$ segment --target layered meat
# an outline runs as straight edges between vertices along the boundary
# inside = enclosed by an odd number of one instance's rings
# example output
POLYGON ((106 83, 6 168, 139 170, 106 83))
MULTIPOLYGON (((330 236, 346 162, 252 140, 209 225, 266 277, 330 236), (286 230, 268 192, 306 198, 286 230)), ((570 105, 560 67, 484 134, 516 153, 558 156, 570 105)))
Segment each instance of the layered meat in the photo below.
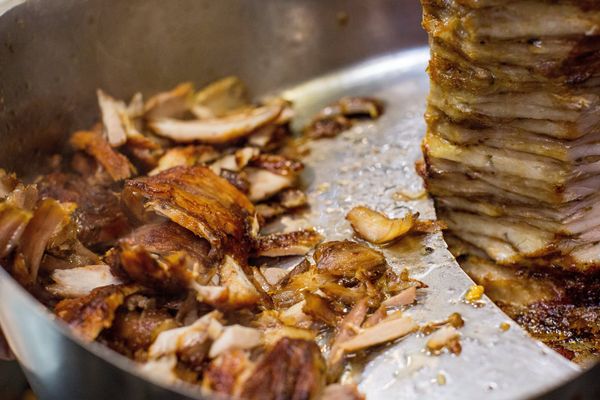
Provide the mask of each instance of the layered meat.
POLYGON ((426 181, 439 215, 447 224, 455 239, 463 241, 497 263, 505 265, 554 266, 569 270, 592 271, 600 268, 600 208, 598 204, 600 181, 600 9, 592 2, 528 0, 510 1, 424 0, 424 25, 429 34, 431 47, 430 77, 431 88, 426 115, 428 130, 423 144, 426 162, 426 181))

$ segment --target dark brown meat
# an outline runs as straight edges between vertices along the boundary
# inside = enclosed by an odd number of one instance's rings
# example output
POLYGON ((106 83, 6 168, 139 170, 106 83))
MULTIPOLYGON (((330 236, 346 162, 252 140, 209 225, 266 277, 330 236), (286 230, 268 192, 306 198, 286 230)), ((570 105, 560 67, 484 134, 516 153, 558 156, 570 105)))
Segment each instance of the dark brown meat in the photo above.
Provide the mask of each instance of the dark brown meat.
POLYGON ((129 222, 121 207, 119 196, 106 186, 88 184, 86 180, 76 175, 59 173, 51 173, 40 178, 37 183, 41 198, 53 198, 62 203, 72 202, 78 205, 71 218, 77 224, 78 238, 87 247, 105 246, 114 242, 116 238, 126 233, 130 228, 129 222))
POLYGON ((115 316, 116 311, 123 303, 126 297, 138 290, 136 287, 128 286, 116 286, 112 285, 95 289, 87 296, 74 299, 70 299, 64 300, 58 303, 55 308, 55 313, 63 320, 80 336, 85 340, 93 342, 103 330, 112 326, 115 316))
POLYGON ((103 166, 114 181, 118 181, 126 179, 132 176, 135 172, 134 167, 125 156, 113 149, 101 133, 94 131, 80 131, 74 133, 69 141, 75 149, 83 151, 95 158, 98 163, 103 166))
POLYGON ((110 347, 123 354, 133 358, 143 358, 145 352, 154 341, 160 332, 169 329, 177 328, 179 325, 169 313, 164 309, 151 308, 147 310, 135 310, 119 309, 117 312, 111 327, 104 336, 110 347))
POLYGON ((192 259, 200 264, 201 269, 207 268, 210 264, 208 256, 210 246, 207 241, 194 235, 192 232, 170 221, 165 221, 143 225, 135 229, 131 233, 119 240, 119 244, 125 244, 131 246, 141 245, 148 251, 157 255, 164 256, 176 252, 184 252, 192 259))
POLYGON ((364 97, 345 97, 326 107, 317 114, 309 126, 305 127, 304 134, 308 137, 313 139, 333 137, 352 127, 356 119, 365 118, 376 119, 380 117, 384 110, 382 102, 376 99, 364 97))
POLYGON ((379 276, 386 270, 386 261, 384 255, 380 252, 358 243, 350 241, 330 241, 322 244, 318 246, 314 256, 317 266, 319 270, 335 276, 350 278, 371 278, 379 276))
POLYGON ((126 275, 135 282, 152 289, 171 294, 182 293, 191 286, 195 279, 195 275, 193 270, 194 262, 183 252, 176 252, 160 258, 153 256, 147 249, 142 246, 130 246, 125 244, 121 246, 120 253, 120 266, 126 275))
POLYGON ((245 259, 250 247, 254 217, 254 207, 245 195, 224 179, 214 174, 209 168, 199 166, 190 168, 182 167, 173 168, 151 177, 138 178, 126 182, 123 195, 126 202, 141 219, 145 218, 144 210, 151 210, 190 230, 198 236, 207 239, 211 245, 213 252, 219 252, 226 249, 238 255, 241 259, 245 259))
POLYGON ((241 383, 243 372, 252 367, 252 365, 246 353, 243 350, 233 349, 222 354, 213 360, 208 366, 204 372, 203 387, 216 393, 227 395, 231 395, 238 390, 241 383))
POLYGON ((305 230, 297 231, 286 233, 280 233, 262 236, 257 237, 255 248, 255 253, 257 256, 276 257, 298 255, 304 255, 314 248, 315 246, 323 240, 323 236, 313 229, 307 229, 305 230))
POLYGON ((316 399, 323 389, 325 381, 324 371, 325 363, 318 347, 314 342, 300 339, 283 338, 258 362, 251 378, 247 380, 241 392, 241 397, 249 399, 272 400, 288 399, 293 400, 301 400, 316 399))

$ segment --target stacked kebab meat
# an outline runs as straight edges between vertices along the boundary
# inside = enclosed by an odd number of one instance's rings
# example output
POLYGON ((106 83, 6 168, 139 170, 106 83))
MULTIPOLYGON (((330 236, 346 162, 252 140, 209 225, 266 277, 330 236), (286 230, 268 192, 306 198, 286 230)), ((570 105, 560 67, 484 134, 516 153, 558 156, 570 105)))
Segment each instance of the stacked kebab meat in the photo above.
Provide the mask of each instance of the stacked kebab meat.
POLYGON ((449 243, 459 243, 471 253, 491 259, 498 264, 534 267, 558 267, 563 270, 587 272, 599 270, 600 263, 600 112, 600 1, 548 0, 424 0, 424 26, 429 34, 431 49, 430 73, 431 87, 426 116, 428 127, 424 145, 427 188, 435 200, 438 215, 449 225, 449 243))

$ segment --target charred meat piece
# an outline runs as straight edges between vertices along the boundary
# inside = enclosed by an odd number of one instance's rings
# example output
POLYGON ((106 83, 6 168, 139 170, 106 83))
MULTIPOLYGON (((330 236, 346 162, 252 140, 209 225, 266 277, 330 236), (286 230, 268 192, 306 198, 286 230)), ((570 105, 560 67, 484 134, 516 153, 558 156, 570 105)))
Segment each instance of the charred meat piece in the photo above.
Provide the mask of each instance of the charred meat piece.
POLYGON ((386 261, 383 254, 364 245, 350 241, 334 241, 324 243, 317 247, 314 257, 317 264, 317 269, 335 276, 349 278, 367 279, 380 276, 386 269, 386 261))
POLYGON ((131 286, 113 285, 95 289, 88 295, 80 298, 63 300, 56 305, 55 309, 55 313, 63 320, 80 336, 85 340, 93 342, 103 330, 112 326, 115 316, 116 311, 123 303, 128 295, 132 294, 138 289, 131 286))
POLYGON ((234 349, 223 353, 209 363, 203 374, 202 387, 215 393, 226 395, 234 395, 238 393, 245 380, 250 377, 247 373, 253 369, 253 364, 246 352, 238 349, 234 349))
POLYGON ((121 307, 117 312, 112 325, 110 329, 104 332, 102 339, 106 341, 110 347, 121 353, 133 358, 140 359, 145 358, 145 354, 149 347, 160 333, 167 330, 177 328, 178 324, 172 316, 164 309, 152 307, 147 309, 135 309, 131 310, 121 307))
POLYGON ((324 374, 325 364, 319 349, 314 342, 298 339, 283 338, 265 355, 258 361, 250 379, 246 381, 240 394, 242 398, 253 399, 292 399, 296 400, 303 399, 315 399, 323 389, 325 379, 324 374))
POLYGON ((72 218, 77 226, 78 238, 85 246, 91 247, 102 246, 113 243, 116 238, 126 233, 130 228, 130 224, 121 207, 119 196, 109 188, 101 185, 91 184, 84 179, 75 175, 59 173, 54 173, 40 177, 37 183, 41 198, 52 198, 64 203, 77 203, 77 208, 73 213, 72 218))
POLYGON ((199 274, 205 274, 212 264, 208 256, 210 250, 210 246, 207 241, 194 235, 192 232, 171 221, 164 221, 162 222, 152 223, 140 226, 124 237, 119 240, 119 245, 134 246, 141 246, 147 251, 158 256, 163 257, 173 253, 182 252, 186 254, 192 262, 198 264, 195 269, 199 274))
POLYGON ((130 246, 125 244, 121 247, 120 254, 120 266, 128 278, 148 288, 152 288, 169 294, 182 293, 191 286, 195 279, 194 262, 189 258, 185 252, 175 252, 159 258, 150 253, 142 246, 130 246))
POLYGON ((135 174, 135 169, 126 157, 113 149, 101 133, 94 131, 80 131, 73 134, 70 140, 71 145, 77 150, 84 151, 95 159, 106 171, 115 182, 129 178, 135 174))
POLYGON ((206 239, 211 244, 213 253, 227 249, 241 255, 248 254, 254 218, 254 207, 245 195, 224 179, 216 175, 207 167, 198 166, 189 168, 181 167, 173 168, 151 177, 144 177, 126 181, 123 195, 127 204, 140 219, 144 219, 146 211, 153 211, 188 229, 198 236, 206 239))
POLYGON ((353 126, 355 120, 362 118, 376 119, 380 117, 383 112, 383 105, 379 100, 363 97, 344 97, 333 104, 325 108, 318 113, 313 120, 310 125, 305 128, 304 133, 307 137, 315 139, 329 137, 333 137, 353 126))
POLYGON ((255 253, 258 256, 274 257, 298 255, 305 255, 323 240, 323 236, 311 229, 286 233, 280 233, 263 236, 259 236, 256 240, 255 253))

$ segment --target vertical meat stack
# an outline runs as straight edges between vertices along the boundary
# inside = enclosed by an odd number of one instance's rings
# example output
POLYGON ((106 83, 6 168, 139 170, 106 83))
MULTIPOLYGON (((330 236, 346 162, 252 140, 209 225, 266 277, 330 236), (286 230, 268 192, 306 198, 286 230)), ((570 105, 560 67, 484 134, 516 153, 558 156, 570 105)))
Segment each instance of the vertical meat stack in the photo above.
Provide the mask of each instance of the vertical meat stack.
POLYGON ((430 73, 431 87, 426 118, 429 127, 424 142, 427 187, 435 200, 438 215, 449 225, 449 241, 468 246, 471 252, 489 257, 499 264, 510 265, 556 266, 570 270, 597 270, 600 265, 600 37, 600 1, 551 0, 422 0, 424 8, 424 26, 429 33, 431 49, 430 73))

